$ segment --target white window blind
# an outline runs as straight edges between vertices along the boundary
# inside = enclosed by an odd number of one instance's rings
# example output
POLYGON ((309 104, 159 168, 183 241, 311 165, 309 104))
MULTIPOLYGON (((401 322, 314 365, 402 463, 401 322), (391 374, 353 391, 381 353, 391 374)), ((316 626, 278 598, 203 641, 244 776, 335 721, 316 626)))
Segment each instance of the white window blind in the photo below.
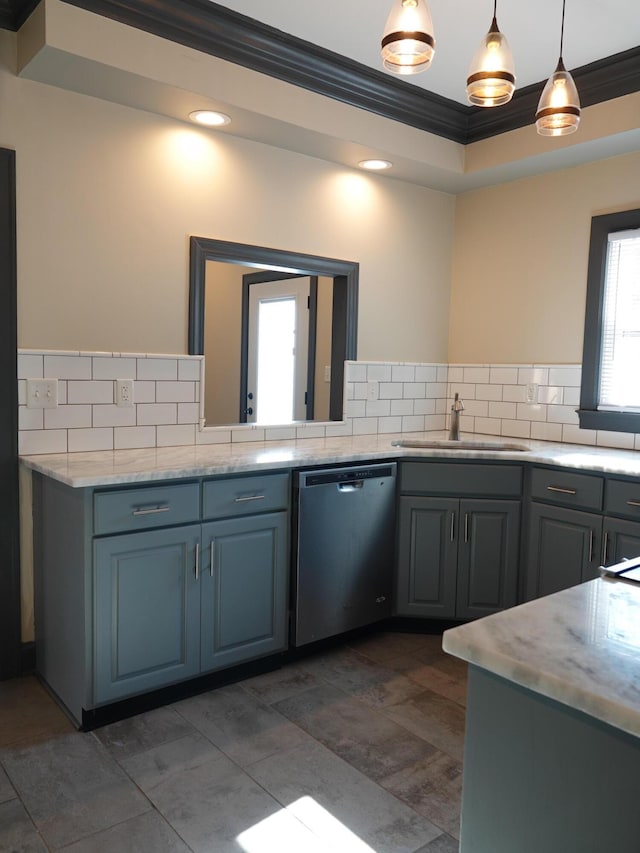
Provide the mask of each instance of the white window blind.
POLYGON ((640 410, 640 229, 609 233, 606 264, 602 328, 602 351, 600 371, 600 388, 599 409, 610 410, 640 410))

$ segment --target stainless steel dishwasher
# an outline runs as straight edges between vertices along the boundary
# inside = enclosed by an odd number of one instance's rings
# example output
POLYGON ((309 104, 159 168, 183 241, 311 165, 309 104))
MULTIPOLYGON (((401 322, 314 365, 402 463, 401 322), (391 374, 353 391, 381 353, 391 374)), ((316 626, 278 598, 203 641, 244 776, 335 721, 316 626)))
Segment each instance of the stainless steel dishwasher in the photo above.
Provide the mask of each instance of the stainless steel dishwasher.
POLYGON ((395 492, 396 462, 355 467, 299 472, 296 483, 297 503, 296 542, 297 556, 294 583, 294 644, 300 646, 378 621, 391 615, 395 527, 395 492))

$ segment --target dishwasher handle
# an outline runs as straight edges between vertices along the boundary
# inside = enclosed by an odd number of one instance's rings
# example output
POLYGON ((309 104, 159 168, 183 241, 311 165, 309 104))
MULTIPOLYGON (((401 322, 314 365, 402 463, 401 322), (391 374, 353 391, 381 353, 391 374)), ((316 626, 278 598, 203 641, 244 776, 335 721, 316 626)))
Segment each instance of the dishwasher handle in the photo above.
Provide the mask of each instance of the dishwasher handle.
POLYGON ((364 482, 363 480, 353 480, 349 481, 343 482, 337 484, 339 492, 353 492, 363 488, 364 482))

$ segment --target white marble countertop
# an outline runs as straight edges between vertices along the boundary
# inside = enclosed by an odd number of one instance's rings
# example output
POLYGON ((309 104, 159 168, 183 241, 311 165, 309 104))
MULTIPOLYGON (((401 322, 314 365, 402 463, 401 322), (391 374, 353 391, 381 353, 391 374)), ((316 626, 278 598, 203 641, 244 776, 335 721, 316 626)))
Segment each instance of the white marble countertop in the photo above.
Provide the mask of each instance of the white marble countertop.
MULTIPOLYGON (((416 449, 392 446, 392 440, 421 441, 446 438, 445 432, 372 435, 302 440, 190 445, 177 447, 22 456, 21 463, 28 468, 42 473, 73 487, 95 486, 243 472, 305 467, 322 464, 338 464, 378 459, 417 458, 503 460, 547 464, 601 473, 640 476, 640 453, 632 450, 622 450, 527 440, 528 452, 467 449, 416 449)), ((498 437, 464 434, 464 440, 501 441, 498 437)))
POLYGON ((640 736, 640 585, 623 580, 597 579, 446 631, 443 637, 443 648, 449 653, 526 688, 578 710, 635 736, 640 736))

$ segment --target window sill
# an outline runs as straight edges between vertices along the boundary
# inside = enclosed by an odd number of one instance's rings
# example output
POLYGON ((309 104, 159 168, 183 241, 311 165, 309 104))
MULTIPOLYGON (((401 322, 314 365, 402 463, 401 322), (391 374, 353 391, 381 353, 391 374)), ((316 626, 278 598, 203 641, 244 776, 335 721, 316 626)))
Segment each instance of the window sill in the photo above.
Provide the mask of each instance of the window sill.
POLYGON ((634 433, 640 433, 640 413, 636 412, 622 412, 603 411, 584 409, 579 409, 578 412, 580 429, 584 429, 634 433))

